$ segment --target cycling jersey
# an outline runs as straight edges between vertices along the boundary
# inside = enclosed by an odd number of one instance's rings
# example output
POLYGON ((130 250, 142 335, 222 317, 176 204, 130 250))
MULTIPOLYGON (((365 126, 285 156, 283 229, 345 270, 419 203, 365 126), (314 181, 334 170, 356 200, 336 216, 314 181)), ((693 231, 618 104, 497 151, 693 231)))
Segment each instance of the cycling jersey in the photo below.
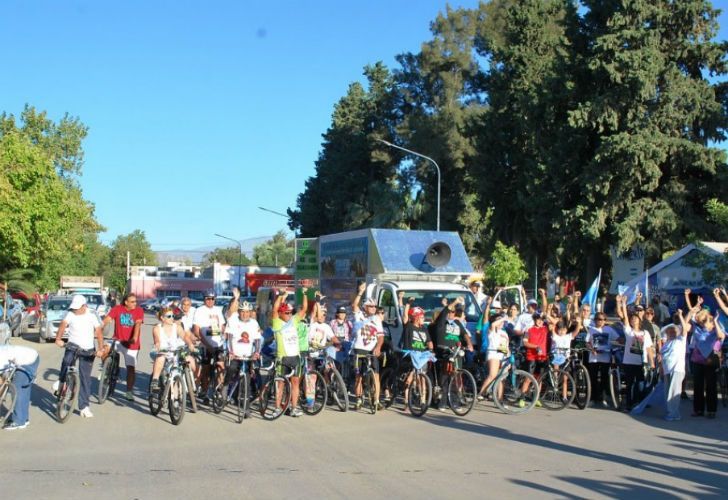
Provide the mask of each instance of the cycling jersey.
POLYGON ((302 320, 297 316, 293 316, 291 320, 285 322, 279 318, 273 318, 271 321, 271 327, 273 331, 276 343, 276 358, 280 360, 285 357, 294 357, 300 355, 299 343, 298 326, 302 320))
POLYGON ((355 321, 354 328, 357 333, 354 345, 354 349, 371 352, 377 346, 378 338, 384 336, 383 326, 380 319, 375 315, 367 317, 359 310, 355 315, 355 321))
POLYGON ((319 350, 323 348, 333 340, 334 334, 329 324, 325 323, 312 322, 309 328, 308 339, 308 344, 312 350, 319 350))

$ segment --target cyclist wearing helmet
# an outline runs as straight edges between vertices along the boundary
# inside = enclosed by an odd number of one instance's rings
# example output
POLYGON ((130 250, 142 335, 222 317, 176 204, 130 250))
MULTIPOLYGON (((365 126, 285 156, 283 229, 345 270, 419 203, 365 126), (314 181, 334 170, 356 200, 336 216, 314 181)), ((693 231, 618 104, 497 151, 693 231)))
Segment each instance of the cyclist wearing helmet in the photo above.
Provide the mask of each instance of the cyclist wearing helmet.
POLYGON ((406 351, 418 351, 433 350, 433 345, 428 330, 424 325, 425 319, 425 310, 419 307, 411 307, 411 302, 408 302, 405 306, 403 318, 404 327, 400 344, 402 349, 406 351))
POLYGON ((214 359, 217 365, 218 383, 222 383, 224 376, 224 344, 225 320, 220 307, 215 306, 215 294, 214 290, 208 290, 204 296, 204 305, 196 309, 193 322, 193 333, 200 339, 205 348, 201 362, 201 385, 202 393, 206 395, 209 384, 209 376, 210 366, 214 359))
POLYGON ((354 345, 354 353, 356 357, 355 393, 356 397, 355 408, 360 409, 362 405, 361 397, 362 393, 362 374, 365 367, 367 355, 373 354, 372 367, 374 373, 375 401, 379 401, 380 393, 379 366, 378 358, 381 353, 382 346, 384 342, 384 331, 381 317, 376 314, 377 308, 376 303, 371 299, 367 299, 363 304, 364 312, 358 307, 365 291, 366 283, 360 283, 357 293, 352 303, 352 307, 355 317, 354 329, 356 333, 354 345))
MULTIPOLYGON (((302 415, 302 411, 298 407, 298 398, 300 394, 300 376, 302 372, 302 368, 300 356, 298 327, 305 317, 308 304, 306 295, 307 289, 302 287, 303 297, 303 306, 299 312, 294 315, 293 306, 284 301, 290 293, 285 289, 280 290, 271 312, 271 327, 273 331, 277 348, 276 353, 276 371, 278 375, 285 375, 288 369, 293 369, 293 374, 290 378, 291 386, 291 416, 298 417, 302 415)), ((283 390, 282 385, 277 388, 276 407, 275 412, 278 416, 282 411, 280 398, 283 390)))

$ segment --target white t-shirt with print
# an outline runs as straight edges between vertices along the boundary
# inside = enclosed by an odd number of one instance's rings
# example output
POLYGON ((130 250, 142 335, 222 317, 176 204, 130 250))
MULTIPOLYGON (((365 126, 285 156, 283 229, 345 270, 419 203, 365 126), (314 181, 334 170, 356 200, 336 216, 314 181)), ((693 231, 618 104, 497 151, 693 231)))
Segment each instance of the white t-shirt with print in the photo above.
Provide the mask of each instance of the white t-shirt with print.
POLYGON ((84 314, 77 314, 71 311, 67 313, 63 321, 67 324, 68 338, 68 342, 78 345, 82 349, 86 350, 94 348, 94 341, 95 329, 101 325, 101 323, 96 313, 87 310, 84 314))
POLYGON ((309 328, 308 338, 309 344, 312 350, 319 350, 323 348, 332 341, 335 335, 331 326, 327 323, 312 322, 309 328))
POLYGON ((200 328, 200 335, 206 337, 207 342, 211 344, 215 347, 219 347, 223 345, 223 340, 221 333, 225 320, 220 307, 216 306, 211 307, 205 306, 201 306, 195 310, 193 324, 200 328))
POLYGON ((250 318, 246 321, 242 321, 238 316, 232 316, 228 321, 226 329, 226 333, 229 337, 230 341, 230 347, 234 356, 239 357, 249 357, 253 354, 254 348, 254 343, 262 338, 260 331, 260 327, 258 323, 255 319, 250 318))
POLYGON ((180 320, 182 326, 185 331, 192 331, 192 327, 194 322, 194 315, 196 311, 196 307, 190 307, 189 311, 185 315, 184 312, 180 320))
POLYGON ((597 351, 597 353, 589 352, 589 363, 611 363, 611 343, 619 337, 616 331, 611 326, 605 326, 601 328, 591 326, 587 328, 586 342, 591 343, 593 348, 597 351))
POLYGON ((563 335, 551 334, 551 351, 558 355, 569 356, 572 339, 572 334, 568 333, 563 335))
POLYGON ((647 355, 647 350, 653 345, 651 337, 646 331, 640 330, 635 332, 631 327, 625 325, 625 348, 623 358, 623 364, 630 365, 641 365, 648 360, 647 355))
POLYGON ((506 353, 508 349, 509 338, 507 332, 501 328, 502 329, 493 329, 491 328, 488 333, 488 352, 497 352, 506 353))
POLYGON ((375 315, 367 317, 359 310, 355 315, 354 329, 356 332, 356 339, 354 343, 354 349, 369 351, 373 351, 376 346, 379 337, 384 335, 383 325, 379 317, 375 315))

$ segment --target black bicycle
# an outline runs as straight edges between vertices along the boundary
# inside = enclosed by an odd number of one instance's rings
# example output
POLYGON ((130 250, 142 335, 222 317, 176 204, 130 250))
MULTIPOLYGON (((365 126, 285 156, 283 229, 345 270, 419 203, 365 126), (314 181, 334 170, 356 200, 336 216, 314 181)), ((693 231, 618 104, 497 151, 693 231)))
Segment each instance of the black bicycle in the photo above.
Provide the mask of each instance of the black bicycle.
POLYGON ((109 344, 109 352, 103 361, 99 375, 99 384, 97 396, 98 404, 103 404, 111 394, 113 394, 118 380, 120 355, 117 350, 118 340, 113 339, 109 344))
MULTIPOLYGON (((443 348, 447 355, 442 361, 445 378, 443 382, 443 387, 446 387, 446 394, 440 394, 440 398, 445 397, 448 404, 454 413, 459 416, 465 416, 471 411, 475 404, 478 392, 475 379, 471 372, 463 367, 463 358, 466 352, 459 343, 455 348, 443 348)), ((432 385, 436 389, 439 385, 437 369, 434 369, 430 372, 433 378, 432 385)))
POLYGON ((179 425, 184 418, 188 390, 186 378, 184 374, 183 364, 189 353, 186 347, 179 347, 172 350, 160 350, 157 354, 166 356, 165 363, 159 378, 159 386, 158 390, 151 390, 151 380, 148 399, 151 414, 157 416, 166 402, 167 404, 171 422, 175 425, 179 425))
POLYGON ((376 414, 379 402, 376 396, 376 384, 375 380, 376 374, 373 368, 373 361, 376 357, 372 354, 355 354, 355 373, 361 377, 362 391, 362 398, 368 407, 371 414, 376 414), (365 361, 365 366, 362 370, 359 365, 361 360, 365 361))
POLYGON ((73 353, 72 361, 68 367, 64 381, 59 386, 57 394, 56 417, 60 423, 65 423, 75 408, 80 386, 80 379, 77 364, 80 357, 91 358, 95 356, 95 349, 84 350, 74 344, 66 344, 65 350, 73 353))
POLYGON ((565 371, 571 375, 575 385, 575 396, 573 400, 577 407, 582 410, 587 407, 591 399, 591 383, 588 371, 583 362, 583 353, 589 350, 586 348, 572 348, 569 358, 562 368, 565 371))
POLYGON ((245 418, 249 415, 250 407, 251 377, 253 362, 252 357, 244 357, 238 359, 240 363, 238 374, 233 381, 231 381, 227 388, 229 401, 235 403, 237 414, 237 422, 242 423, 245 418))

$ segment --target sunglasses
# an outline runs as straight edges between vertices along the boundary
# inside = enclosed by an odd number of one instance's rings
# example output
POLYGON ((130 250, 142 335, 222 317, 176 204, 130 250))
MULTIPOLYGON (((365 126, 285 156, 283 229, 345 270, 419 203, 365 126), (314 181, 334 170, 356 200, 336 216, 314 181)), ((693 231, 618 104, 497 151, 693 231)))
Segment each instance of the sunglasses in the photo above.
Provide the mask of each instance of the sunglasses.
POLYGON ((597 317, 596 316, 595 321, 604 321, 607 319, 602 317, 601 317, 597 317))
POLYGON ((214 300, 214 297, 206 297, 204 300, 206 301, 213 300, 214 300))
POLYGON ((173 319, 174 317, 174 315, 172 314, 165 314, 163 317, 166 319, 173 319))
POLYGON ((281 314, 286 315, 290 315, 293 313, 291 312, 283 312, 281 314))

